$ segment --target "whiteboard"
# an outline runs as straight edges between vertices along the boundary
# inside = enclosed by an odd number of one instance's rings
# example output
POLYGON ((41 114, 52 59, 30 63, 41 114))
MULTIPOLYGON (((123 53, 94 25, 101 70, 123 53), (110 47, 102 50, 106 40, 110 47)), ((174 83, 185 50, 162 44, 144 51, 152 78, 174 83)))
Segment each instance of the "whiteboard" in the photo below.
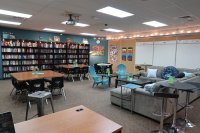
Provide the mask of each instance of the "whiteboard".
POLYGON ((184 40, 178 41, 177 49, 176 64, 177 64, 176 66, 180 68, 194 68, 192 69, 200 68, 200 40, 196 39, 192 40, 184 40))
POLYGON ((156 66, 175 66, 175 61, 176 45, 176 41, 160 41, 158 42, 154 42, 154 52, 153 65, 156 66))
POLYGON ((136 59, 136 64, 152 64, 153 56, 153 42, 137 42, 136 45, 136 55, 135 53, 136 59))

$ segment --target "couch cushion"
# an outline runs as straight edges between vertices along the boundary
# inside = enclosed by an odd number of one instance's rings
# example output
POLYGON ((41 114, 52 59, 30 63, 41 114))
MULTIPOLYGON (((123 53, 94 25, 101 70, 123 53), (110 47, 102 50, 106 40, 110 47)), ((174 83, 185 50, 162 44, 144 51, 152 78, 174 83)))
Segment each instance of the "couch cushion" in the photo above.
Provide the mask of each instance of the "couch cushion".
MULTIPOLYGON (((123 99, 127 100, 131 100, 131 89, 123 88, 122 89, 123 99)), ((121 87, 120 87, 110 90, 110 95, 113 96, 120 98, 121 98, 121 87)))
POLYGON ((157 82, 162 81, 165 79, 157 78, 150 78, 141 76, 140 79, 147 79, 153 82, 157 82))
POLYGON ((157 69, 157 72, 156 76, 157 78, 161 78, 161 74, 164 68, 165 67, 159 66, 151 66, 147 68, 152 69, 157 69))
POLYGON ((148 69, 147 73, 147 77, 150 78, 156 78, 157 76, 157 69, 148 69))

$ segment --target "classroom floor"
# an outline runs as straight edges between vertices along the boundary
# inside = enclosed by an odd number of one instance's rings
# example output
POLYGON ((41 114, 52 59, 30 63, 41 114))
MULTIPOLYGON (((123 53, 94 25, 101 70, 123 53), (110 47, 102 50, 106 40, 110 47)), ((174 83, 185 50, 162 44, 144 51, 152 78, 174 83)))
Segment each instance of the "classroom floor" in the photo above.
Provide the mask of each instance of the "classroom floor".
MULTIPOLYGON (((58 96, 54 97, 54 106, 56 112, 62 110, 70 108, 79 105, 83 105, 100 114, 106 117, 123 126, 122 133, 149 133, 151 130, 158 129, 159 125, 158 123, 135 113, 131 114, 131 112, 123 109, 110 103, 110 91, 114 86, 114 81, 112 81, 112 86, 105 91, 101 86, 96 88, 92 88, 92 81, 85 80, 81 82, 79 81, 72 82, 66 81, 64 87, 66 92, 67 100, 65 101, 63 96, 58 96)), ((16 123, 24 121, 25 117, 26 103, 16 101, 14 97, 9 96, 10 92, 13 88, 10 80, 0 80, 0 112, 4 112, 11 111, 13 116, 14 122, 16 123)), ((200 108, 200 101, 198 98, 193 104, 195 108, 192 111, 189 115, 190 120, 194 122, 197 126, 191 129, 186 129, 186 133, 199 133, 200 127, 200 114, 199 116, 200 108)), ((36 114, 36 108, 35 104, 32 104, 32 108, 30 109, 30 113, 29 118, 36 114)), ((52 113, 51 109, 50 104, 45 105, 45 113, 52 113)), ((178 113, 178 117, 182 117, 184 112, 182 111, 178 113)))

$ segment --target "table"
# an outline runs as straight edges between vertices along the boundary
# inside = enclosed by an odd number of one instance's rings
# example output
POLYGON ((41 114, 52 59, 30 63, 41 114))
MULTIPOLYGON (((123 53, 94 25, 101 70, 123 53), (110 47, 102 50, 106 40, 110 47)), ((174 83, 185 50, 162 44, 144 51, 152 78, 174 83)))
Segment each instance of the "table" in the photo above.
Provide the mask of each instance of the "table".
POLYGON ((130 83, 142 86, 143 88, 144 86, 144 85, 148 84, 153 83, 153 82, 147 79, 139 79, 127 80, 127 78, 117 78, 115 81, 115 87, 116 89, 118 85, 118 81, 121 81, 126 83, 130 83))
POLYGON ((102 79, 104 77, 108 77, 109 79, 109 83, 108 81, 109 88, 111 84, 111 78, 116 77, 117 78, 118 77, 117 74, 109 74, 111 75, 105 74, 98 74, 102 76, 102 79))
POLYGON ((110 66, 112 64, 104 63, 98 63, 100 64, 96 64, 101 67, 101 69, 102 73, 106 73, 106 70, 104 70, 106 66, 110 66))
POLYGON ((19 81, 35 80, 37 79, 52 78, 59 77, 63 77, 64 75, 60 73, 52 71, 53 70, 46 70, 44 71, 39 71, 38 70, 39 74, 33 74, 33 71, 25 72, 23 72, 11 73, 11 77, 12 77, 19 81))
POLYGON ((87 65, 80 64, 76 66, 74 65, 57 65, 60 67, 67 68, 65 69, 70 69, 78 67, 80 68, 87 67, 89 66, 87 65))
POLYGON ((132 84, 124 84, 126 85, 122 85, 121 88, 121 108, 123 103, 123 98, 122 87, 129 89, 131 89, 131 114, 133 111, 133 92, 136 88, 140 88, 143 87, 138 85, 132 84))
POLYGON ((97 113, 87 108, 82 105, 75 107, 65 110, 48 115, 19 123, 15 124, 15 127, 16 133, 121 133, 122 129, 122 126, 97 113))
MULTIPOLYGON (((194 92, 195 89, 199 89, 194 85, 191 84, 193 83, 181 82, 175 81, 177 82, 172 83, 174 84, 169 84, 168 82, 164 82, 160 84, 163 87, 175 89, 175 93, 179 94, 178 93, 179 89, 181 91, 185 91, 186 93, 186 105, 184 106, 185 110, 185 117, 184 119, 186 128, 187 127, 194 127, 195 125, 188 120, 188 113, 189 99, 190 93, 194 92)), ((173 125, 174 126, 176 125, 174 124, 176 120, 176 119, 174 116, 173 125)), ((178 104, 178 99, 176 99, 176 104, 178 104)), ((176 106, 175 109, 176 111, 176 106)), ((175 113, 173 114, 175 115, 175 113)))

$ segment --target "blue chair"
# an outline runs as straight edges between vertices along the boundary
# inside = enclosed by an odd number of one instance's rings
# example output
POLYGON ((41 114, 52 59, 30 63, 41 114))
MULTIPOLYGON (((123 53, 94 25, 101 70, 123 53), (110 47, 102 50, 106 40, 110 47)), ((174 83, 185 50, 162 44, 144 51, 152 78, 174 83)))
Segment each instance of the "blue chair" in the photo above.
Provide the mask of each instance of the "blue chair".
POLYGON ((126 78, 127 74, 126 70, 126 66, 123 64, 119 64, 117 67, 117 72, 116 73, 119 79, 120 78, 126 78))
POLYGON ((103 79, 102 76, 97 75, 95 71, 95 68, 92 66, 90 66, 89 69, 89 73, 91 77, 92 77, 94 81, 93 85, 93 89, 95 86, 98 86, 98 84, 102 84, 104 88, 105 89, 106 89, 106 85, 108 85, 108 77, 107 77, 103 79))

